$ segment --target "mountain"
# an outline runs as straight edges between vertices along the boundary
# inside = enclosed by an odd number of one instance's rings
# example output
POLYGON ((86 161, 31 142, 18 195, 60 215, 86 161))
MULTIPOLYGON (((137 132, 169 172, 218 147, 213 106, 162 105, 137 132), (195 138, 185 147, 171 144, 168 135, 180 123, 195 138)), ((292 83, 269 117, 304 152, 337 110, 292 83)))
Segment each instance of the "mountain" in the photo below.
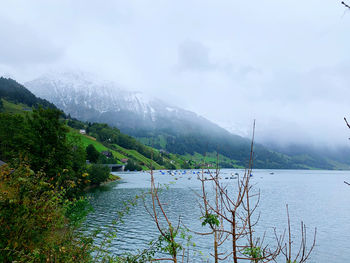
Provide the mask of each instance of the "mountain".
MULTIPOLYGON (((73 117, 84 121, 106 123, 119 129, 123 132, 137 138, 144 143, 169 152, 183 155, 196 153, 203 154, 217 152, 233 161, 226 166, 246 166, 249 159, 250 143, 248 139, 233 134, 204 118, 194 113, 169 104, 155 98, 149 97, 139 92, 133 92, 122 89, 115 83, 101 80, 87 73, 65 72, 45 75, 32 81, 25 83, 26 87, 38 96, 48 100, 73 117)), ((302 158, 291 156, 271 150, 259 144, 255 144, 255 168, 315 168, 332 169, 336 166, 330 162, 323 163, 319 166, 311 166, 302 158)), ((310 162, 318 164, 322 162, 310 162)))
POLYGON ((132 133, 136 133, 140 130, 163 130, 168 128, 175 129, 176 133, 185 133, 200 124, 213 128, 218 129, 218 127, 194 113, 168 104, 155 98, 149 97, 139 92, 134 92, 123 90, 115 83, 106 81, 102 81, 86 73, 61 73, 59 74, 48 74, 35 80, 25 83, 25 86, 38 96, 47 99, 66 112, 77 118, 87 121, 93 121, 97 119, 113 124, 122 130, 132 133))
MULTIPOLYGON (((193 162, 189 163, 187 159, 183 157, 161 152, 153 148, 146 146, 131 136, 121 133, 118 129, 110 127, 106 124, 92 123, 85 123, 66 115, 62 112, 61 116, 66 124, 70 127, 67 134, 73 142, 79 140, 85 148, 91 144, 100 152, 110 152, 113 156, 112 160, 107 158, 101 159, 106 163, 116 163, 123 164, 123 159, 127 159, 129 164, 128 169, 134 168, 139 169, 149 169, 150 163, 156 169, 170 169, 193 168, 198 164, 193 162), (80 131, 84 130, 83 135, 80 131)), ((47 101, 36 96, 22 85, 12 79, 0 78, 0 119, 3 125, 13 114, 23 115, 27 113, 31 114, 33 108, 40 106, 47 108, 57 108, 47 101)), ((9 134, 5 124, 2 127, 2 135, 6 138, 17 138, 18 134, 9 134)), ((0 151, 0 156, 3 156, 3 152, 0 151)), ((24 138, 28 135, 24 133, 24 138)))

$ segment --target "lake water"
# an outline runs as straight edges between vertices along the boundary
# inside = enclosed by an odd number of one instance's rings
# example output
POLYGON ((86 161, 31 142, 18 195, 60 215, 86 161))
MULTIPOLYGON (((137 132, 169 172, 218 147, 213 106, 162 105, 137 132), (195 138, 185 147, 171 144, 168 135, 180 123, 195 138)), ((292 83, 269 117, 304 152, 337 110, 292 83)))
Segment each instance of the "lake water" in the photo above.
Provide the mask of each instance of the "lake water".
MULTIPOLYGON (((266 231, 266 240, 272 243, 273 231, 274 226, 280 233, 287 227, 286 204, 288 204, 293 232, 297 237, 300 232, 300 223, 301 219, 306 224, 308 232, 308 239, 311 243, 314 229, 317 226, 317 244, 308 262, 327 263, 340 263, 349 262, 350 244, 350 186, 343 183, 350 180, 350 171, 316 171, 294 170, 254 170, 250 181, 256 189, 260 189, 261 196, 258 209, 260 213, 260 220, 256 230, 258 235, 266 231)), ((117 212, 123 209, 123 202, 131 199, 150 188, 150 174, 143 172, 127 172, 118 174, 123 179, 93 190, 90 194, 94 212, 90 213, 87 219, 88 228, 93 229, 99 227, 106 228, 117 216, 117 212)), ((200 191, 200 182, 192 172, 181 176, 177 175, 178 180, 174 180, 174 176, 155 171, 155 180, 162 184, 169 184, 169 189, 162 191, 160 197, 169 216, 175 223, 180 215, 184 225, 192 230, 203 232, 208 229, 201 226, 200 218, 201 214, 195 193, 200 191)), ((118 237, 112 241, 111 252, 119 255, 125 252, 134 252, 138 249, 146 248, 148 243, 158 236, 156 226, 144 206, 143 202, 139 202, 136 206, 131 208, 130 213, 124 217, 125 224, 118 224, 118 237)), ((201 251, 203 255, 192 255, 190 262, 214 262, 210 256, 212 240, 211 236, 199 236, 192 234, 196 247, 192 250, 201 251)), ((243 176, 244 171, 240 170, 224 169, 220 171, 221 181, 229 186, 236 186, 237 180, 224 178, 236 172, 243 176)))

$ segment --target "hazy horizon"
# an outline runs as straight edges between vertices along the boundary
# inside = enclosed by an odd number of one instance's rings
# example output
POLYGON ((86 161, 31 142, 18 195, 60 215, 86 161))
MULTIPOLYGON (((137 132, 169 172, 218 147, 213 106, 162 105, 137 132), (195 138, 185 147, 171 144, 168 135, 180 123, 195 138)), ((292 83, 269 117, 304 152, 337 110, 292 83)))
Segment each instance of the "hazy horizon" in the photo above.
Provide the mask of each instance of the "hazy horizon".
POLYGON ((325 0, 321 2, 314 0, 306 2, 266 0, 256 2, 228 1, 154 1, 150 4, 143 1, 106 1, 102 3, 91 1, 42 1, 31 2, 14 0, 3 3, 0 12, 0 27, 4 41, 0 41, 0 75, 10 76, 23 84, 50 71, 80 70, 94 73, 105 79, 114 81, 124 89, 141 91, 203 116, 237 134, 249 137, 253 120, 257 119, 257 141, 282 144, 291 143, 305 143, 318 145, 347 146, 350 133, 342 118, 350 115, 348 100, 350 93, 350 56, 348 50, 350 42, 350 12, 338 1, 325 0))

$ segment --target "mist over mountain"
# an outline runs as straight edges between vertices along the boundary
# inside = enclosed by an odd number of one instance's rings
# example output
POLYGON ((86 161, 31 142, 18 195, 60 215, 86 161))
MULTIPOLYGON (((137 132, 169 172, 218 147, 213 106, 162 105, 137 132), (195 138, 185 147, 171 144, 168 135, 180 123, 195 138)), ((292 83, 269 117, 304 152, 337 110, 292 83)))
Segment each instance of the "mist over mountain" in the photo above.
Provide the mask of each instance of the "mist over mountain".
MULTIPOLYGON (((194 113, 171 105, 155 98, 148 97, 141 93, 123 90, 115 83, 99 80, 86 73, 70 73, 48 74, 25 84, 33 93, 52 102, 59 108, 73 117, 84 121, 103 122, 119 128, 123 132, 136 137, 146 144, 178 154, 193 154, 197 152, 203 154, 216 151, 232 159, 237 160, 237 165, 245 166, 249 157, 249 140, 230 133, 217 125, 194 113)), ((283 159, 261 146, 257 146, 257 152, 263 152, 258 158, 257 166, 272 167, 283 167, 287 165, 283 159), (270 154, 274 157, 267 158, 270 154)))
MULTIPOLYGON (((38 96, 51 102, 68 114, 77 119, 90 122, 102 122, 117 127, 123 132, 138 138, 141 142, 173 153, 186 154, 217 152, 233 160, 235 165, 246 166, 249 156, 250 140, 231 133, 210 121, 194 113, 172 105, 153 97, 148 96, 142 93, 123 89, 116 83, 102 80, 88 73, 76 72, 64 72, 47 74, 24 84, 25 86, 38 96)), ((255 144, 255 168, 305 168, 314 167, 326 169, 332 169, 340 165, 328 161, 327 157, 315 155, 309 155, 302 153, 291 154, 287 151, 282 151, 277 147, 266 148, 260 144, 255 144)))
POLYGON ((74 117, 86 121, 94 121, 97 119, 114 125, 121 129, 130 133, 137 134, 139 130, 153 131, 171 128, 175 133, 187 133, 194 129, 199 129, 198 124, 202 129, 219 132, 227 132, 214 124, 192 112, 184 110, 160 100, 146 95, 140 92, 130 91, 122 89, 115 83, 101 80, 87 73, 78 72, 80 73, 64 72, 66 73, 48 74, 42 77, 26 83, 25 84, 30 90, 42 98, 46 98, 52 102, 60 108, 74 117))

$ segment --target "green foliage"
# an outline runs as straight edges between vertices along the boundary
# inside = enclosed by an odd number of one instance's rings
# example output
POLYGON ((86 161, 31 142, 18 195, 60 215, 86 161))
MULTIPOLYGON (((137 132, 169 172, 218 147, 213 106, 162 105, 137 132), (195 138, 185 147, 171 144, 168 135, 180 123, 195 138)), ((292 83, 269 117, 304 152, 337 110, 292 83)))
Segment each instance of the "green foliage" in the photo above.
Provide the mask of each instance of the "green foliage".
POLYGON ((0 113, 0 158, 16 166, 19 164, 21 158, 26 160, 34 171, 42 171, 47 178, 65 188, 67 195, 77 195, 84 187, 84 181, 82 175, 85 171, 85 151, 82 147, 78 137, 75 136, 67 137, 68 129, 60 119, 61 112, 54 109, 48 109, 38 108, 29 113, 24 116, 4 113, 0 113))
POLYGON ((71 146, 68 142, 66 135, 68 131, 67 127, 59 120, 61 114, 59 111, 50 109, 46 110, 39 108, 40 109, 34 110, 32 114, 26 116, 26 124, 28 128, 27 136, 30 138, 25 143, 28 148, 27 154, 30 159, 31 167, 36 171, 41 169, 49 176, 55 176, 60 170, 71 167, 72 163, 72 159, 70 155, 72 151, 71 146))
POLYGON ((151 148, 144 145, 131 136, 121 133, 119 129, 110 127, 106 124, 93 123, 88 125, 87 131, 91 136, 95 137, 99 141, 104 143, 108 145, 116 144, 126 149, 130 150, 134 150, 141 154, 149 159, 153 159, 157 163, 161 164, 162 160, 159 153, 155 151, 151 148))
POLYGON ((9 161, 14 158, 18 158, 20 153, 24 151, 27 147, 24 141, 27 141, 28 127, 25 123, 25 119, 23 116, 0 113, 0 158, 5 161, 9 161))
POLYGON ((88 200, 84 197, 79 197, 81 198, 75 199, 72 201, 66 200, 64 204, 65 213, 65 217, 69 220, 69 224, 72 226, 76 227, 80 226, 82 222, 86 219, 86 217, 89 213, 93 211, 92 207, 88 200))
POLYGON ((202 223, 202 226, 204 226, 208 224, 212 227, 217 226, 221 225, 220 224, 220 222, 218 218, 218 215, 214 214, 206 214, 206 215, 200 218, 200 219, 204 219, 202 223))
POLYGON ((120 162, 119 160, 113 157, 109 157, 109 158, 107 157, 103 154, 99 154, 98 160, 97 162, 101 164, 115 164, 120 162))
MULTIPOLYGON (((0 233, 0 262, 87 262, 90 258, 90 254, 91 242, 81 243, 83 236, 72 229, 69 218, 64 215, 68 213, 73 214, 71 208, 70 212, 63 204, 65 203, 65 192, 50 182, 45 174, 41 172, 34 173, 27 165, 21 164, 18 168, 14 170, 4 166, 0 168, 0 226, 2 230, 0 233)), ((76 206, 72 202, 71 207, 76 206)))
POLYGON ((67 117, 67 124, 68 126, 73 128, 76 129, 85 129, 85 124, 82 122, 78 120, 74 119, 69 115, 67 117))
POLYGON ((191 167, 191 165, 187 162, 183 162, 181 165, 181 169, 190 169, 191 167))
POLYGON ((263 257, 263 253, 261 248, 259 247, 248 247, 244 249, 243 254, 252 258, 259 261, 259 259, 262 259, 263 257))
POLYGON ((92 185, 100 185, 101 183, 106 181, 109 177, 110 171, 109 167, 99 164, 92 164, 88 169, 89 179, 92 185))
POLYGON ((56 107, 51 103, 50 103, 46 100, 38 98, 22 85, 18 83, 14 80, 7 78, 0 77, 0 98, 3 98, 12 102, 18 103, 22 103, 27 105, 30 107, 37 107, 40 105, 46 108, 52 108, 56 109, 56 107))
POLYGON ((176 166, 170 162, 166 162, 168 163, 165 163, 165 168, 169 170, 175 170, 176 168, 176 166))
POLYGON ((143 168, 134 161, 135 160, 129 159, 126 166, 125 165, 125 170, 130 171, 141 171, 142 169, 143 168))
POLYGON ((161 235, 159 236, 158 241, 158 246, 159 250, 163 252, 168 253, 173 256, 174 254, 176 257, 177 252, 182 249, 182 245, 179 243, 175 241, 175 239, 178 233, 178 231, 175 231, 171 226, 171 230, 173 231, 168 230, 163 237, 163 235, 161 235))
POLYGON ((99 158, 100 154, 96 149, 93 144, 89 144, 86 148, 87 159, 91 162, 93 163, 97 163, 97 162, 99 158))

